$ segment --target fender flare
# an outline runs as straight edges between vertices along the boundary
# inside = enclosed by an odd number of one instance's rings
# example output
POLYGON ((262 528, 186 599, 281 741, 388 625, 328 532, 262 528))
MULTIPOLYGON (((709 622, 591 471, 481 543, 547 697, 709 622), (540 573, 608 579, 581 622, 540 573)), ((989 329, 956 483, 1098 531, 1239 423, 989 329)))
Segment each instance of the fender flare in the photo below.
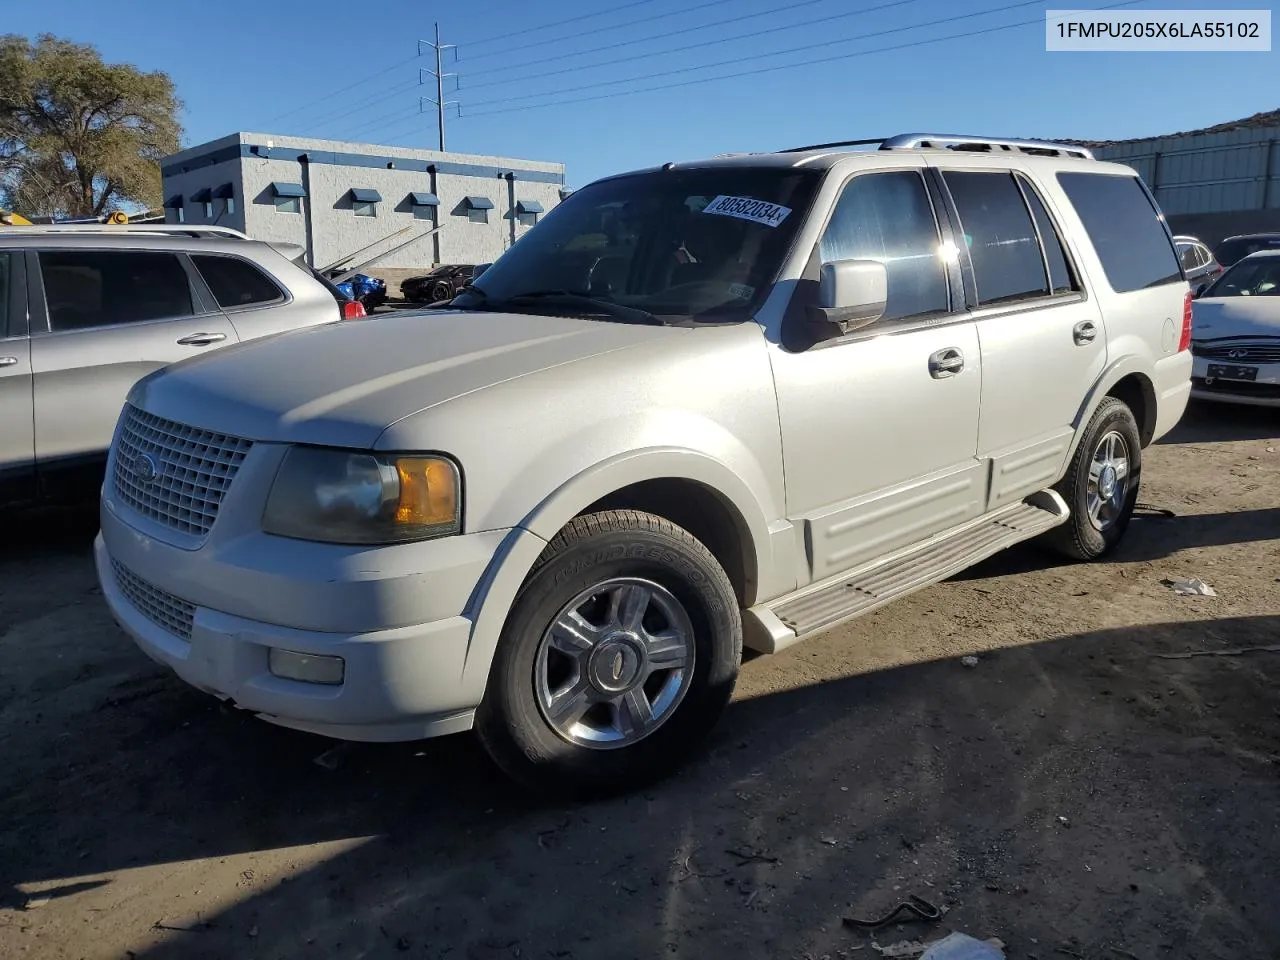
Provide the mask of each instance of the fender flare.
POLYGON ((544 499, 508 535, 474 592, 468 607, 473 625, 461 680, 477 705, 482 698, 498 640, 517 592, 550 540, 574 517, 591 504, 627 486, 648 480, 675 479, 700 483, 719 495, 740 522, 739 536, 756 571, 774 569, 771 532, 762 506, 745 482, 723 462, 696 451, 679 448, 650 448, 624 453, 594 465, 566 481, 544 499))
MULTIPOLYGON (((1149 402, 1157 402, 1151 365, 1137 354, 1127 354, 1119 357, 1106 367, 1087 396, 1078 413, 1073 435, 1066 457, 1066 463, 1070 463, 1083 436, 1085 428, 1099 405, 1119 381, 1130 375, 1138 375, 1144 383, 1144 391, 1149 402)), ((1140 430, 1144 429, 1144 425, 1139 423, 1140 430)))

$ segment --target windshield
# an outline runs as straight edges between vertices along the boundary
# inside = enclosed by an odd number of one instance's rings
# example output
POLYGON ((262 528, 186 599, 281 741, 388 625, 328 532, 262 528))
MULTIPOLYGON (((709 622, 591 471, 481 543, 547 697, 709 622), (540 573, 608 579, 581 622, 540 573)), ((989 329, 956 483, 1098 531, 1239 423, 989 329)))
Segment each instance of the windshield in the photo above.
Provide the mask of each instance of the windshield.
MULTIPOLYGON (((812 198, 820 175, 810 170, 726 167, 717 169, 650 172, 601 181, 573 193, 507 251, 452 305, 477 308, 540 294, 531 310, 558 309, 550 293, 573 294, 640 310, 665 320, 691 318, 716 321, 748 319, 772 284, 812 198)), ((564 301, 559 310, 583 306, 564 301)))
POLYGON ((1267 256, 1258 259, 1241 261, 1226 271, 1203 295, 1207 298, 1247 296, 1280 296, 1280 256, 1267 256))

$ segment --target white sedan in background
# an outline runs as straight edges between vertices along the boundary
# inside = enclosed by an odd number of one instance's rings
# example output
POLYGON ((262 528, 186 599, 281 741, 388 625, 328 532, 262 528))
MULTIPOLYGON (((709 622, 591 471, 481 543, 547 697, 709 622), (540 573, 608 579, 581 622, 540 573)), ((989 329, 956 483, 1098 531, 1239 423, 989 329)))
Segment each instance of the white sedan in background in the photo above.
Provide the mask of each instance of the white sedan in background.
POLYGON ((1257 252, 1235 263, 1193 303, 1193 398, 1250 405, 1280 407, 1280 249, 1257 252))

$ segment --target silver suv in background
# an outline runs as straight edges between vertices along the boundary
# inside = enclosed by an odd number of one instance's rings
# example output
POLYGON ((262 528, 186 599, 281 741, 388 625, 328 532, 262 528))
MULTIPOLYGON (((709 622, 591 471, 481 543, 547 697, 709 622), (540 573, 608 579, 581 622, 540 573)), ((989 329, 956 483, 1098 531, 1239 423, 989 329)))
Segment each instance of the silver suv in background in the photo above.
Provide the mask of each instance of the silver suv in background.
POLYGON ((302 247, 258 242, 228 228, 78 225, 0 227, 0 505, 91 494, 99 487, 112 432, 130 388, 140 378, 162 366, 223 347, 288 330, 335 321, 354 313, 337 292, 314 276, 301 262, 302 247))
POLYGON ((1190 393, 1191 296, 1170 232, 1136 171, 1065 145, 908 135, 859 152, 838 144, 677 164, 603 179, 573 193, 445 307, 299 332, 157 372, 134 388, 117 430, 94 555, 108 607, 145 652, 192 684, 283 725, 348 740, 413 739, 473 729, 503 769, 537 790, 605 792, 636 785, 673 769, 716 724, 733 691, 744 646, 771 654, 950 575, 1008 546, 1043 534, 1073 559, 1098 559, 1121 542, 1138 497, 1143 451, 1179 421, 1190 393), (183 453, 194 441, 208 452, 208 470, 189 471, 183 453))

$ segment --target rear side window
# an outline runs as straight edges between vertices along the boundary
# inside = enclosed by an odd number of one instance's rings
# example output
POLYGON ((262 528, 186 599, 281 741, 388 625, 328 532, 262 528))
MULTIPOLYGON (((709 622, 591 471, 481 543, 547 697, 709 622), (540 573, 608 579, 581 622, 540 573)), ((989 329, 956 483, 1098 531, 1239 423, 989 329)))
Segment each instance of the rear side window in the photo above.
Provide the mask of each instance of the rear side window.
POLYGON ((51 329, 56 332, 118 325, 153 320, 185 318, 193 315, 191 289, 186 272, 177 256, 169 253, 124 251, 75 251, 40 251, 39 259, 51 329))
POLYGON ((1017 182, 1010 172, 963 172, 949 171, 944 173, 944 179, 956 205, 963 235, 973 266, 979 303, 985 305, 1048 295, 1050 291, 1045 263, 1029 209, 1017 182))
POLYGON ((950 310, 949 288, 943 260, 939 255, 940 236, 930 198, 921 175, 913 172, 890 172, 859 175, 844 188, 819 245, 822 262, 850 259, 882 261, 887 271, 887 304, 883 320, 897 320, 950 310))
POLYGON ((225 309, 268 303, 280 300, 283 294, 274 282, 255 266, 243 260, 231 257, 192 254, 191 259, 208 285, 219 306, 225 309))
POLYGON ((10 254, 0 251, 0 339, 8 335, 9 300, 11 296, 11 283, 10 254))
POLYGON ((1110 286, 1117 292, 1127 292, 1183 282, 1184 278, 1174 246, 1157 211, 1136 177, 1060 171, 1057 175, 1060 184, 1075 208, 1101 262, 1110 286))
POLYGON ((1052 291, 1055 295, 1068 293, 1079 290, 1079 285, 1068 261, 1061 237, 1037 191, 1026 178, 1019 176, 1018 181, 1022 189, 1040 237, 1049 274, 1052 291))

